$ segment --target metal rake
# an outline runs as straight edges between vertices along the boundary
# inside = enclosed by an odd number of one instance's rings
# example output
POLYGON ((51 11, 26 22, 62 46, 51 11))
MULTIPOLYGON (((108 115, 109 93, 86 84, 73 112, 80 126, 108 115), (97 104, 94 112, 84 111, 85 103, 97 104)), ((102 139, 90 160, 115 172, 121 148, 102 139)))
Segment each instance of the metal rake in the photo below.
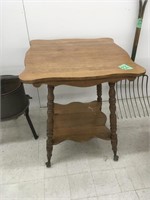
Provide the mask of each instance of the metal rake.
MULTIPOLYGON (((118 117, 119 118, 123 119, 124 118, 130 118, 143 117, 150 116, 150 102, 149 95, 150 97, 148 85, 149 78, 147 74, 140 76, 133 81, 127 80, 121 81, 116 84, 117 105, 118 117)), ((146 6, 148 2, 148 0, 143 1, 139 0, 139 9, 138 18, 135 35, 132 52, 131 58, 134 62, 136 56, 141 30, 144 14, 146 6)))

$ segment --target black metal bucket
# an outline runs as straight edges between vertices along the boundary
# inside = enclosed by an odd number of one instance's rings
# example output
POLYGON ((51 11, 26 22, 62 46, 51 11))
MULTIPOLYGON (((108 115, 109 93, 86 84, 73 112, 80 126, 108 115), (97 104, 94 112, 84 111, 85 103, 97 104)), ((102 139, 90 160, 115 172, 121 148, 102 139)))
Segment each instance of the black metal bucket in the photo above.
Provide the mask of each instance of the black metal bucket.
POLYGON ((25 94, 24 86, 18 77, 19 76, 7 75, 2 75, 1 77, 0 75, 1 81, 1 117, 0 115, 1 121, 3 121, 8 120, 19 117, 20 115, 25 114, 27 120, 31 129, 35 139, 39 138, 38 137, 36 133, 30 118, 29 115, 29 96, 25 94))
POLYGON ((25 112, 25 111, 29 105, 29 101, 25 93, 23 85, 17 76, 8 75, 5 75, 1 76, 1 120, 8 120, 14 118, 16 118, 25 112))

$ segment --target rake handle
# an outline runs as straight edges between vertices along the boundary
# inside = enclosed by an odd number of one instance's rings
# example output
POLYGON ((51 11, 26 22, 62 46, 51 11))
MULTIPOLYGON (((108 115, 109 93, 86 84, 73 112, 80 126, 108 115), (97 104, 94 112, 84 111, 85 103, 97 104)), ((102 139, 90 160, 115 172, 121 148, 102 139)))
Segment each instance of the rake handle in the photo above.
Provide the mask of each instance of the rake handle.
MULTIPOLYGON (((136 27, 136 29, 134 41, 132 51, 131 59, 134 61, 135 61, 136 53, 137 53, 137 49, 139 41, 141 31, 141 27, 136 27)), ((148 2, 148 0, 145 0, 143 4, 142 0, 139 0, 139 6, 138 21, 140 18, 142 22, 143 20, 143 19, 145 11, 146 6, 148 2)))

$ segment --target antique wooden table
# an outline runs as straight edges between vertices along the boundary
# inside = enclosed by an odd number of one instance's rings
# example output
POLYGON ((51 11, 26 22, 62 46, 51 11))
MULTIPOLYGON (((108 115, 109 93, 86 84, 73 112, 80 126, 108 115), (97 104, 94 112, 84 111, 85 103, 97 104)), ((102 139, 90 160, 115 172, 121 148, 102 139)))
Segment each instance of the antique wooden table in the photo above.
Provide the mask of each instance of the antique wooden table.
POLYGON ((95 137, 108 140, 111 140, 112 148, 114 155, 114 160, 118 161, 117 150, 117 136, 116 132, 117 128, 115 88, 115 83, 124 79, 134 80, 136 77, 145 73, 145 69, 132 61, 129 56, 124 50, 114 43, 113 39, 107 38, 103 38, 101 39, 73 39, 51 40, 35 40, 31 41, 31 46, 26 54, 25 61, 25 70, 20 75, 20 79, 25 83, 33 84, 34 86, 38 87, 42 84, 46 84, 48 87, 48 102, 47 139, 47 167, 51 167, 51 160, 53 145, 57 144, 65 140, 85 141, 95 137), (67 105, 54 104, 54 87, 59 85, 65 85, 82 87, 97 86, 97 100, 89 103, 84 103, 74 102, 67 105), (101 112, 102 102, 102 89, 101 84, 108 81, 109 87, 110 119, 110 130, 105 126, 106 120, 105 114, 101 112))

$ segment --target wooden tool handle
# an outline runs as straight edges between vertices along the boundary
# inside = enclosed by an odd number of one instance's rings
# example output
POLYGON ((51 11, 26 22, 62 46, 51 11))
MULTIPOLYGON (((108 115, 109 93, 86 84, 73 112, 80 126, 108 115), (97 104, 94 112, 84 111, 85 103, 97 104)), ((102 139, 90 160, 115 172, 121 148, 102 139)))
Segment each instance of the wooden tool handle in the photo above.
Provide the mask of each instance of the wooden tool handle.
POLYGON ((136 28, 135 36, 133 45, 131 58, 134 62, 136 56, 137 50, 138 45, 141 31, 142 23, 143 19, 146 6, 148 2, 148 0, 145 0, 143 4, 142 0, 139 0, 139 7, 138 20, 136 28))

